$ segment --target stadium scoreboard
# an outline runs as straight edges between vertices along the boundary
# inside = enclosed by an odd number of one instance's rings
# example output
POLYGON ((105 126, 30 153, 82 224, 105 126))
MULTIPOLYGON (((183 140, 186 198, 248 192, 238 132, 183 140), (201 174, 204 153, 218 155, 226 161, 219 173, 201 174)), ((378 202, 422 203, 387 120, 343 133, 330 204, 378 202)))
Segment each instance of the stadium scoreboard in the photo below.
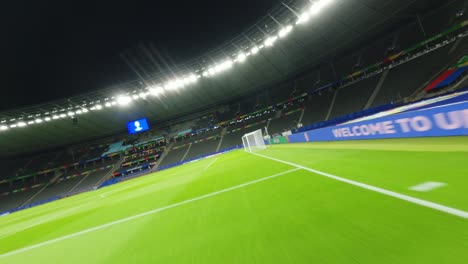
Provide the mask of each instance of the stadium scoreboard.
POLYGON ((128 133, 132 135, 133 134, 140 133, 149 130, 149 126, 148 122, 146 118, 141 118, 143 119, 140 119, 128 122, 127 125, 128 133))

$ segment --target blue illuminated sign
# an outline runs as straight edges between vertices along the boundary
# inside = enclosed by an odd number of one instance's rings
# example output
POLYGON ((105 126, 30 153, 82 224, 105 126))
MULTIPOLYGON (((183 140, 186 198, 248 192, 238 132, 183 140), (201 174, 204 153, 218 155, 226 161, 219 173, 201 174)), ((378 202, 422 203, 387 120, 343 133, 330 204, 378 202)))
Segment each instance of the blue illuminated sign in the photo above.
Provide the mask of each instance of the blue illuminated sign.
POLYGON ((127 123, 127 126, 129 134, 141 133, 142 132, 149 130, 149 127, 148 122, 146 118, 142 118, 142 119, 135 120, 127 123))
POLYGON ((406 112, 370 120, 313 130, 288 136, 288 139, 290 143, 301 142, 336 141, 347 140, 372 139, 403 138, 424 137, 459 136, 468 136, 468 102, 457 103, 415 111, 406 112))

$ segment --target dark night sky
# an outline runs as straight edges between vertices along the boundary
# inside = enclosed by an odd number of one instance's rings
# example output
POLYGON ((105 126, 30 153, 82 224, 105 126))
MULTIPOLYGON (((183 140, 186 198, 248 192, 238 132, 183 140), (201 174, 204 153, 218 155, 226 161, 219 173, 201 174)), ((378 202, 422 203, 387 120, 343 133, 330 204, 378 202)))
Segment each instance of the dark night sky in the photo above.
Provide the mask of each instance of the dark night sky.
POLYGON ((183 62, 214 48, 240 33, 279 2, 271 0, 247 0, 225 1, 220 0, 178 1, 137 0, 91 1, 78 0, 72 1, 31 0, 27 1, 16 0, 1 4, 0 30, 2 34, 0 44, 0 74, 1 84, 0 110, 4 110, 48 101, 107 87, 137 78, 130 68, 121 57, 121 54, 136 54, 141 45, 152 45, 166 57, 176 62, 183 62))

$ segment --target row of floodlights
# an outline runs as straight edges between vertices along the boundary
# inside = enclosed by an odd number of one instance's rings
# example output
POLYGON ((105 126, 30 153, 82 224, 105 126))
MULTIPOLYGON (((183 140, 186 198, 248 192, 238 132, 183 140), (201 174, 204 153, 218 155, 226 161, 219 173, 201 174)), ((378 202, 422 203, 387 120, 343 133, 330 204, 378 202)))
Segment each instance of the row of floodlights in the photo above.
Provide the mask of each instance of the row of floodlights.
POLYGON ((176 91, 186 86, 197 82, 198 79, 204 77, 208 78, 214 76, 219 73, 224 72, 232 68, 235 63, 242 63, 246 61, 249 56, 255 55, 262 49, 272 47, 280 39, 284 38, 291 33, 294 27, 308 22, 312 16, 316 15, 325 7, 334 0, 319 0, 314 2, 303 12, 297 15, 297 19, 295 25, 285 25, 281 27, 277 34, 270 36, 264 40, 263 44, 251 47, 249 51, 240 53, 233 58, 229 58, 217 64, 211 66, 199 72, 201 74, 190 74, 182 78, 178 78, 163 84, 150 86, 139 93, 121 95, 110 98, 106 98, 106 102, 99 104, 95 104, 90 108, 83 107, 77 110, 59 113, 44 117, 26 121, 21 121, 11 124, 0 124, 0 131, 4 131, 11 128, 22 127, 34 124, 39 124, 44 122, 48 122, 59 119, 70 118, 93 111, 97 111, 115 106, 128 106, 133 100, 145 99, 149 96, 153 96, 158 97, 162 95, 167 91, 176 91))

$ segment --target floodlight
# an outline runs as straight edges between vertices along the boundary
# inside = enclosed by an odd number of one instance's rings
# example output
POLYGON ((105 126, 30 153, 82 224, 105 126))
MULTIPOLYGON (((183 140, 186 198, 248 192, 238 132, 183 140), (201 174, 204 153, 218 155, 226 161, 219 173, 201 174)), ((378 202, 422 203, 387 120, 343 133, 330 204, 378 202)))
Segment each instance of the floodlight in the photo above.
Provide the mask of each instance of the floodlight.
POLYGON ((223 64, 223 68, 225 69, 228 69, 232 67, 233 65, 233 61, 230 59, 226 60, 223 64))
POLYGON ((82 112, 85 113, 89 112, 90 111, 86 108, 82 108, 82 112))
POLYGON ((259 49, 257 46, 254 46, 253 48, 252 46, 251 53, 254 54, 258 53, 259 49))
POLYGON ((61 115, 60 113, 60 118, 65 118, 67 115, 63 113, 61 115))
POLYGON ((216 72, 215 67, 210 67, 208 70, 208 74, 211 75, 213 75, 217 73, 217 70, 216 72))
POLYGON ((95 105, 95 107, 96 110, 101 110, 102 108, 103 107, 99 104, 95 105))
POLYGON ((2 131, 10 129, 9 128, 9 127, 5 125, 1 125, 3 126, 0 126, 0 130, 2 131))
POLYGON ((173 81, 175 89, 181 88, 181 87, 185 86, 185 84, 184 79, 177 79, 173 81))
POLYGON ((36 122, 38 124, 43 122, 43 120, 39 118, 35 120, 35 124, 36 122))
POLYGON ((188 79, 189 82, 192 83, 196 82, 198 79, 196 75, 194 74, 189 75, 186 79, 188 79))
POLYGON ((170 81, 169 83, 168 81, 164 87, 165 90, 173 90, 177 89, 176 84, 174 81, 170 81))
POLYGON ((111 102, 106 102, 108 103, 105 103, 106 108, 107 107, 111 107, 112 106, 111 102))
POLYGON ((247 56, 246 55, 245 53, 240 53, 239 55, 238 53, 237 60, 237 61, 242 62, 244 62, 245 61, 247 56))
POLYGON ((264 43, 265 45, 265 46, 269 47, 273 46, 273 45, 276 41, 278 37, 274 36, 267 38, 264 43))
POLYGON ((55 120, 60 118, 60 116, 56 115, 55 115, 51 118, 55 120))
POLYGON ((82 110, 78 110, 77 109, 76 114, 82 114, 82 110))
POLYGON ((121 106, 125 106, 129 104, 132 100, 131 97, 123 95, 117 97, 117 103, 121 106))
POLYGON ((164 92, 164 89, 161 87, 152 87, 154 88, 150 88, 150 94, 154 96, 158 96, 164 92))
POLYGON ((27 124, 30 125, 35 123, 35 121, 31 121, 33 120, 29 121, 28 120, 27 124))
POLYGON ((135 94, 132 96, 134 100, 140 99, 138 98, 140 97, 136 94, 135 94))
POLYGON ((278 35, 279 35, 280 38, 284 38, 286 36, 291 32, 293 27, 290 25, 289 25, 285 27, 280 30, 278 35))
POLYGON ((71 111, 67 113, 68 117, 69 115, 70 117, 76 115, 74 114, 76 113, 71 111))
POLYGON ((28 125, 24 122, 18 122, 17 125, 19 127, 24 127, 28 125))
POLYGON ((299 16, 298 20, 297 20, 296 24, 301 24, 307 22, 310 18, 310 16, 308 12, 305 12, 300 15, 299 16))
POLYGON ((319 8, 320 6, 320 9, 328 5, 332 2, 334 1, 332 0, 321 0, 317 2, 316 2, 315 6, 316 4, 319 8))
POLYGON ((51 118, 50 117, 46 117, 43 119, 47 122, 51 121, 51 118))
POLYGON ((17 124, 14 124, 10 125, 10 128, 16 128, 17 126, 17 124))

